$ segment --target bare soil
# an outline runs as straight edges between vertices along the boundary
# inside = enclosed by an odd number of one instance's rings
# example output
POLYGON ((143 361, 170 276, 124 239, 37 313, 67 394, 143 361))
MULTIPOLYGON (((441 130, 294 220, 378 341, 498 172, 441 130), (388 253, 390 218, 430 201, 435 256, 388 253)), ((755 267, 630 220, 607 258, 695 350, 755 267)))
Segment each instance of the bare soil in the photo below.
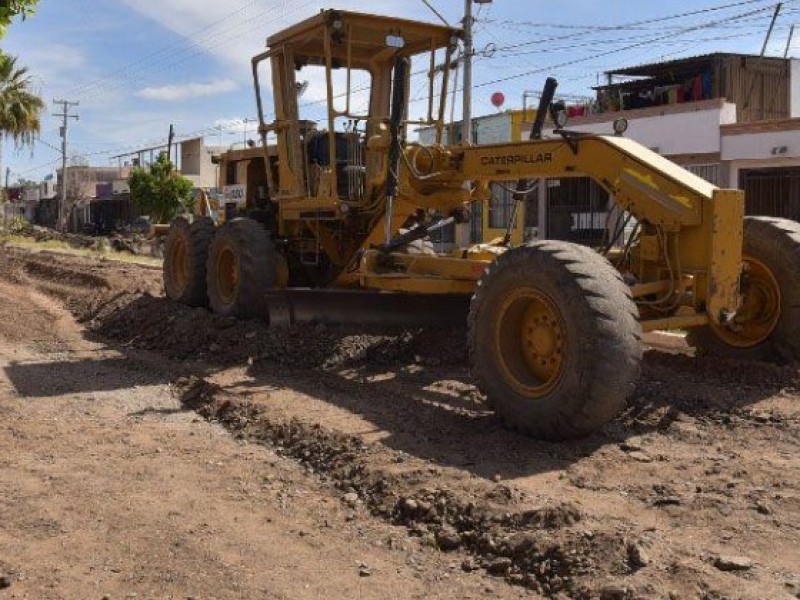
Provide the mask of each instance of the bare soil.
POLYGON ((544 444, 506 431, 482 406, 467 372, 462 330, 357 330, 313 325, 273 331, 260 322, 223 319, 164 300, 158 270, 89 259, 8 251, 1 259, 0 294, 5 309, 0 322, 0 589, 0 596, 40 598, 137 597, 536 597, 592 599, 729 598, 800 598, 800 372, 794 367, 696 357, 678 342, 646 354, 642 382, 626 413, 593 437, 571 444, 544 444))

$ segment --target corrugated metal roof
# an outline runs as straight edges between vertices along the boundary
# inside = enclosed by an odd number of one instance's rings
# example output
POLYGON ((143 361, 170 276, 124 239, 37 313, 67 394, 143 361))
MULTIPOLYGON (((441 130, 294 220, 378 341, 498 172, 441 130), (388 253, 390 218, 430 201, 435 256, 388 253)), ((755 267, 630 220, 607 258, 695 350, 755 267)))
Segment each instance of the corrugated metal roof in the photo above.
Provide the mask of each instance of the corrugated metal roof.
POLYGON ((608 75, 641 76, 648 76, 656 72, 668 69, 678 68, 704 62, 709 62, 723 58, 750 58, 766 60, 783 61, 788 60, 778 57, 763 57, 759 55, 734 53, 717 52, 707 54, 699 55, 652 63, 648 63, 630 67, 610 70, 605 72, 608 75))

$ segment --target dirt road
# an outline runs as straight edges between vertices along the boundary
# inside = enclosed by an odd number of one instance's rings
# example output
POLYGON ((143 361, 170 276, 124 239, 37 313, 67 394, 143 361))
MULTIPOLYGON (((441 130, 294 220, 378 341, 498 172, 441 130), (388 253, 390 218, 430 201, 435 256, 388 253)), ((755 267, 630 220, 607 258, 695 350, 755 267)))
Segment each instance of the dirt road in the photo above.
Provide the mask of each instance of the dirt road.
POLYGON ((355 512, 293 460, 282 458, 266 446, 238 441, 219 426, 208 424, 180 406, 169 383, 179 377, 184 367, 147 352, 130 352, 87 340, 86 332, 49 296, 5 280, 0 286, 3 315, 0 326, 0 583, 0 598, 376 598, 479 597, 490 584, 500 597, 518 597, 519 591, 484 578, 463 576, 459 563, 409 538, 405 530, 376 520, 354 518, 355 512))
POLYGON ((457 331, 354 331, 316 326, 273 332, 260 323, 226 320, 169 303, 160 294, 160 273, 148 268, 73 258, 13 253, 3 256, 0 331, 0 568, 2 597, 266 597, 529 597, 625 599, 688 598, 800 598, 800 373, 794 368, 648 352, 639 391, 627 413, 588 441, 559 445, 540 443, 507 432, 482 407, 465 370, 463 334, 457 331))

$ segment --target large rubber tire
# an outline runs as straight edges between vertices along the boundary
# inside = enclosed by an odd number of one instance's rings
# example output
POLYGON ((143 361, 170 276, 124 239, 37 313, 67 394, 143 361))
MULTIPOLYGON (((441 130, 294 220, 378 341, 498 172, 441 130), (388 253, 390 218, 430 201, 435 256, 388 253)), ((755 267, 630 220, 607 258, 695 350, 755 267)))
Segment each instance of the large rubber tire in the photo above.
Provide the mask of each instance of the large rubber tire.
POLYGON ((213 221, 205 217, 197 219, 191 224, 184 217, 178 217, 172 223, 164 246, 163 279, 165 291, 168 298, 189 306, 204 307, 208 304, 206 285, 206 265, 210 246, 214 236, 215 228, 213 221))
POLYGON ((258 223, 248 218, 236 218, 223 225, 216 234, 209 253, 206 272, 208 293, 211 308, 217 314, 228 317, 254 318, 267 316, 265 296, 268 290, 276 287, 279 279, 276 263, 276 252, 268 232, 258 223))
POLYGON ((502 254, 485 272, 472 299, 469 317, 468 344, 473 375, 488 403, 511 429, 536 438, 555 441, 584 437, 610 421, 623 409, 639 378, 642 349, 638 311, 621 276, 608 261, 589 248, 557 240, 529 243, 502 254), (560 372, 549 383, 539 380, 524 356, 525 345, 531 345, 523 330, 531 322, 526 319, 532 305, 517 304, 530 296, 553 312, 552 322, 559 322, 552 338, 559 344, 560 372), (534 393, 530 388, 537 386, 546 388, 534 393))
MULTIPOLYGON (((735 345, 725 341, 713 326, 691 329, 687 336, 687 342, 697 348, 698 352, 709 355, 752 360, 787 362, 800 362, 800 223, 786 219, 757 216, 745 217, 743 255, 746 266, 749 259, 753 259, 768 269, 772 276, 765 279, 777 287, 780 300, 776 304, 777 314, 773 315, 777 320, 767 338, 763 340, 755 339, 749 345, 745 340, 735 345)), ((742 290, 746 295, 753 286, 748 277, 753 278, 746 270, 742 278, 742 290)))

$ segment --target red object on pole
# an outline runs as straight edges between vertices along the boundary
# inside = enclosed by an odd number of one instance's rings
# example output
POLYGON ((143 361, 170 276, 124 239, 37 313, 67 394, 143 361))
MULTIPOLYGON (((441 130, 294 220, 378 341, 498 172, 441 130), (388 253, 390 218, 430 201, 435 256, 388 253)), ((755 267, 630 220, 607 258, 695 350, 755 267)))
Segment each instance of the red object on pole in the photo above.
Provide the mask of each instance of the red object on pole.
POLYGON ((501 92, 495 92, 491 97, 491 102, 495 107, 500 108, 505 102, 505 95, 501 92))

